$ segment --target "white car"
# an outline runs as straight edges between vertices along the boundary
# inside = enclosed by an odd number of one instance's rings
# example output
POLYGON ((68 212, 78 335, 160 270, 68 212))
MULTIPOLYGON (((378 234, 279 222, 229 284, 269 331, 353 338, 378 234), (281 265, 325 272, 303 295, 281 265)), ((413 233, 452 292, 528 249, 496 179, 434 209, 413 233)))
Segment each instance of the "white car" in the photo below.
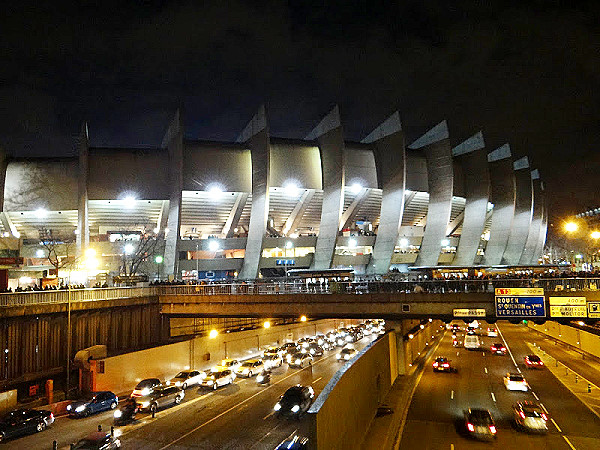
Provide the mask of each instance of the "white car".
POLYGON ((263 351, 263 357, 266 357, 270 355, 277 355, 281 354, 281 351, 279 347, 269 347, 263 351))
POLYGON ((498 333, 496 328, 489 328, 488 327, 487 332, 488 337, 498 337, 498 333))
POLYGON ((200 386, 206 388, 213 389, 215 390, 222 386, 228 385, 233 383, 236 377, 235 373, 234 373, 229 369, 223 368, 218 370, 211 372, 206 378, 201 381, 200 386))
POLYGON ((507 390, 514 391, 519 391, 528 392, 529 387, 525 379, 522 374, 516 373, 507 373, 504 377, 504 384, 507 390))
POLYGON ((264 357, 263 360, 264 366, 266 370, 269 370, 276 367, 280 367, 283 363, 283 359, 281 355, 277 354, 272 354, 264 357))
POLYGON ((337 360, 340 361, 347 361, 354 357, 358 352, 357 351, 357 350, 351 347, 345 347, 341 352, 336 355, 337 360))
POLYGON ((185 390, 190 386, 197 385, 208 375, 202 371, 190 370, 192 371, 184 371, 180 372, 174 377, 166 382, 167 386, 173 386, 180 387, 185 390))
POLYGON ((479 349, 480 347, 480 342, 478 336, 474 335, 466 335, 465 337, 464 344, 464 348, 467 349, 479 349))
POLYGON ((264 369, 264 365, 262 359, 250 359, 252 360, 247 360, 243 362, 241 366, 235 371, 236 375, 244 376, 249 378, 260 373, 264 369))

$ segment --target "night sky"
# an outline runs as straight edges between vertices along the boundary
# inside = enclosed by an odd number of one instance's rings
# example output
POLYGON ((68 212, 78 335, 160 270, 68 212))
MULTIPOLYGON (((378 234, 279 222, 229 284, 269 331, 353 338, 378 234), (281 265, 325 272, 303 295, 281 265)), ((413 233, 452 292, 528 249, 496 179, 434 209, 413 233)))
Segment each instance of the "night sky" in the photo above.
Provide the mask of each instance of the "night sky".
POLYGON ((490 151, 508 141, 516 157, 529 155, 533 168, 539 168, 547 187, 551 215, 554 219, 600 205, 596 182, 599 165, 600 55, 600 2, 547 1, 407 1, 395 6, 379 1, 262 1, 170 2, 169 1, 15 2, 3 6, 0 33, 0 144, 15 156, 58 155, 74 154, 73 137, 84 120, 88 121, 92 146, 158 146, 170 118, 179 105, 183 108, 187 138, 234 140, 261 103, 267 104, 271 135, 302 138, 337 103, 340 107, 346 138, 359 140, 398 108, 409 142, 443 119, 448 119, 453 146, 482 129, 490 151))

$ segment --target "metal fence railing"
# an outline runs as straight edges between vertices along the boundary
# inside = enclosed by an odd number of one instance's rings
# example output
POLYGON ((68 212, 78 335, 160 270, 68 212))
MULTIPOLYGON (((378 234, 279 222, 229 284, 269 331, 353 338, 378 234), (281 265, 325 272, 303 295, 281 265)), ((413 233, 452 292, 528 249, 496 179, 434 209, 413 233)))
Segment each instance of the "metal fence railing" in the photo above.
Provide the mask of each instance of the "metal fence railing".
POLYGON ((450 280, 446 279, 434 280, 368 281, 334 282, 336 281, 308 282, 303 280, 274 282, 245 282, 192 285, 166 285, 139 287, 96 288, 64 290, 32 291, 0 294, 0 306, 13 306, 48 303, 59 303, 121 299, 158 295, 267 295, 290 294, 329 294, 340 293, 351 294, 394 293, 433 293, 437 294, 456 293, 493 293, 496 288, 529 288, 533 287, 542 288, 547 291, 597 290, 600 286, 600 278, 560 278, 538 279, 503 279, 469 280, 450 280))

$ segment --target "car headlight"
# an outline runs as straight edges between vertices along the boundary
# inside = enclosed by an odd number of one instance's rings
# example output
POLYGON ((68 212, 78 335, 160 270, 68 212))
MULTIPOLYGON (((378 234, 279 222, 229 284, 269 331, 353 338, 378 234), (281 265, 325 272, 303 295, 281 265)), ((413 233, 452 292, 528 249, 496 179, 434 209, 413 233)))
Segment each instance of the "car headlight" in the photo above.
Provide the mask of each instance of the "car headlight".
POLYGON ((345 354, 344 357, 345 360, 349 360, 350 359, 350 355, 349 354, 345 354))
POLYGON ((166 385, 169 386, 171 385, 171 381, 170 380, 166 382, 166 385))
POLYGON ((249 373, 249 369, 245 368, 247 369, 244 369, 242 373, 244 374, 248 374, 249 373))
POLYGON ((114 418, 119 418, 123 415, 122 414, 121 410, 116 410, 114 413, 114 418))
POLYGON ((209 386, 214 384, 214 381, 212 380, 208 380, 207 383, 209 386))
POLYGON ((294 413, 298 412, 300 408, 299 405, 294 405, 291 409, 292 412, 294 413))
POLYGON ((279 411, 281 409, 281 405, 278 401, 274 407, 275 412, 276 411, 279 411))
POLYGON ((72 405, 68 405, 66 408, 67 411, 70 411, 72 409, 72 405))
POLYGON ((82 405, 78 406, 75 410, 75 412, 79 413, 80 412, 84 411, 86 407, 84 406, 86 405, 82 405))
POLYGON ((295 363, 298 364, 302 363, 301 362, 301 360, 300 359, 296 359, 295 363))
POLYGON ((182 385, 181 381, 177 381, 175 384, 175 386, 180 387, 182 385))
POLYGON ((315 352, 314 348, 313 350, 312 348, 310 351, 311 354, 314 354, 315 352))
POLYGON ((342 355, 341 354, 337 354, 336 357, 337 359, 341 359, 342 355))
POLYGON ((262 382, 264 378, 262 375, 259 375, 257 378, 257 382, 262 382))
POLYGON ((150 402, 148 401, 141 403, 141 407, 143 408, 147 408, 150 404, 150 402))
POLYGON ((150 390, 149 388, 143 388, 141 392, 141 396, 145 396, 149 395, 151 391, 150 390))

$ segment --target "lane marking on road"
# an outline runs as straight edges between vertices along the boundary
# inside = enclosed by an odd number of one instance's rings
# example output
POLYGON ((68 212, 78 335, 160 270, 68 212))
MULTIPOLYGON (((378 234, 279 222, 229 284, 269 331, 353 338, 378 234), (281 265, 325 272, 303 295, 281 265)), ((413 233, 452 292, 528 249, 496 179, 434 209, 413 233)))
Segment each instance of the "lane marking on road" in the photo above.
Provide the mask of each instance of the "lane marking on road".
POLYGON ((576 449, 570 441, 566 436, 562 435, 562 436, 567 443, 570 447, 572 450, 576 450, 576 449))
POLYGON ((455 398, 454 397, 454 390, 452 390, 451 393, 451 399, 455 398))
POLYGON ((268 387, 256 393, 230 408, 217 415, 205 422, 201 424, 162 447, 158 450, 163 450, 170 447, 176 443, 187 437, 202 428, 237 408, 246 403, 255 397, 265 392, 269 389, 291 377, 296 375, 302 371, 310 368, 328 359, 333 357, 335 355, 331 355, 321 359, 313 364, 307 368, 296 371, 286 376, 280 380, 272 384, 268 387))
POLYGON ((495 396, 493 392, 491 392, 491 396, 493 401, 496 402, 496 400, 495 396))
MULTIPOLYGON (((283 424, 284 424, 284 422, 280 422, 279 424, 274 427, 260 439, 252 446, 247 450, 250 450, 256 447, 266 438, 274 431, 283 424)), ((295 433, 297 430, 294 431, 294 432, 295 433)))
POLYGON ((323 378, 324 377, 320 377, 311 382, 311 384, 313 384, 317 382, 323 378))
POLYGON ((263 420, 265 420, 274 414, 274 411, 271 411, 270 413, 263 417, 263 420))
POLYGON ((541 408, 543 409, 546 414, 550 414, 549 413, 545 406, 543 405, 545 404, 540 403, 541 408))
POLYGON ((502 332, 501 331, 499 326, 497 326, 498 333, 499 333, 503 341, 512 360, 519 373, 521 372, 513 355, 512 352, 509 347, 508 344, 505 339, 502 332))
POLYGON ((483 353, 482 351, 482 355, 485 357, 486 356, 484 351, 483 353))
POLYGON ((452 442, 450 445, 450 450, 454 450, 454 445, 452 442))
POLYGON ((562 431, 560 427, 558 425, 553 418, 550 418, 551 421, 559 432, 562 433, 562 431))
POLYGON ((484 368, 484 369, 484 370, 487 375, 488 371, 487 367, 484 368))
POLYGON ((537 400, 539 401, 539 398, 534 391, 531 391, 531 392, 536 399, 537 400))

